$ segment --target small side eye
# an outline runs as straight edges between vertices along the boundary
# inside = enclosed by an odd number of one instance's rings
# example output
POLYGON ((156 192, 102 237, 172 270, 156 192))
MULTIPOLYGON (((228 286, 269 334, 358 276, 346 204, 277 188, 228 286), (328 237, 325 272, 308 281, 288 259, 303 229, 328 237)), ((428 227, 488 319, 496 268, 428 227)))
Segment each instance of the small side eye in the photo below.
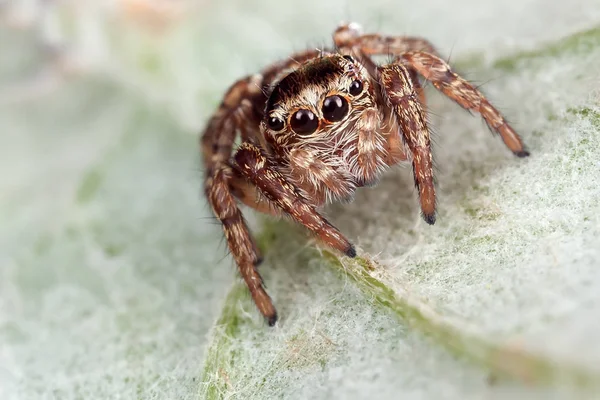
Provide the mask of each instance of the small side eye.
POLYGON ((303 109, 297 111, 292 115, 290 123, 293 131, 299 134, 310 134, 314 132, 318 128, 319 122, 317 118, 314 113, 309 110, 303 109))
POLYGON ((334 122, 341 121, 345 117, 348 112, 349 107, 347 101, 343 97, 336 95, 328 97, 324 100, 322 110, 324 118, 329 121, 334 122))
POLYGON ((363 86, 362 82, 358 80, 354 80, 351 84, 349 89, 349 93, 354 96, 359 95, 363 90, 363 86))
POLYGON ((269 128, 270 129, 274 131, 281 131, 284 127, 284 121, 280 119, 275 117, 272 117, 268 119, 267 124, 269 128))
POLYGON ((352 57, 349 55, 344 55, 343 58, 344 58, 349 61, 349 62, 354 63, 354 61, 353 57, 352 57))

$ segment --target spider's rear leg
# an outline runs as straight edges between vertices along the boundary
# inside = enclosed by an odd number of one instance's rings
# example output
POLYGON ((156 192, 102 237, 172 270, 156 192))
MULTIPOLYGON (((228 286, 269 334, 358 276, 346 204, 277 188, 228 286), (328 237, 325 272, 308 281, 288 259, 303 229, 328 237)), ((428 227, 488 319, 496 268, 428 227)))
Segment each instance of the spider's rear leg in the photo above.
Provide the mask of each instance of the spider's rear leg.
POLYGON ((490 128, 495 132, 499 134, 506 145, 517 157, 525 157, 529 155, 520 137, 507 122, 499 111, 487 100, 483 94, 470 83, 455 73, 445 61, 433 54, 419 51, 412 51, 401 55, 401 59, 426 79, 430 81, 440 91, 466 109, 480 113, 490 128))
POLYGON ((317 212, 315 206, 309 203, 304 197, 275 167, 272 161, 257 147, 251 143, 245 142, 240 147, 234 156, 236 172, 243 176, 257 187, 266 198, 299 223, 305 226, 327 245, 340 251, 350 257, 356 257, 356 251, 354 247, 339 231, 317 212))
POLYGON ((428 224, 435 224, 435 217, 436 198, 433 176, 433 167, 431 149, 430 136, 426 121, 425 113, 419 99, 418 90, 418 80, 413 80, 408 69, 399 64, 390 64, 378 68, 380 82, 384 99, 391 107, 398 122, 404 143, 411 154, 415 184, 417 188, 423 217, 428 224))
POLYGON ((398 55, 410 51, 425 51, 433 54, 437 53, 433 45, 425 39, 417 37, 405 36, 387 36, 376 34, 363 34, 362 29, 357 23, 350 23, 339 26, 333 34, 333 39, 335 44, 338 48, 355 49, 359 49, 363 54, 370 55, 398 55))

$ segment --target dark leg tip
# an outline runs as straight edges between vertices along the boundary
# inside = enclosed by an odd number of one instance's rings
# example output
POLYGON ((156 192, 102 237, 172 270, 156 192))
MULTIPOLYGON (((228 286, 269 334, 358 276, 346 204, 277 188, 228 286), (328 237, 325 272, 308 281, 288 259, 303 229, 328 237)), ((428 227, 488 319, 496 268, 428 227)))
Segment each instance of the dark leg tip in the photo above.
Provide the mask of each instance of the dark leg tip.
POLYGON ((436 220, 436 216, 435 213, 431 213, 433 214, 423 214, 423 219, 430 225, 434 225, 436 220))
POLYGON ((529 151, 524 150, 522 151, 517 152, 513 153, 518 157, 521 158, 528 157, 530 155, 529 151))
POLYGON ((263 262, 264 261, 263 257, 259 256, 259 258, 258 256, 254 262, 254 266, 256 267, 260 266, 263 262))
POLYGON ((278 319, 278 317, 276 313, 271 316, 268 316, 267 318, 267 322, 270 327, 276 326, 275 325, 278 319))
POLYGON ((344 252, 346 256, 352 258, 356 257, 357 254, 355 249, 353 245, 349 245, 351 246, 344 252))

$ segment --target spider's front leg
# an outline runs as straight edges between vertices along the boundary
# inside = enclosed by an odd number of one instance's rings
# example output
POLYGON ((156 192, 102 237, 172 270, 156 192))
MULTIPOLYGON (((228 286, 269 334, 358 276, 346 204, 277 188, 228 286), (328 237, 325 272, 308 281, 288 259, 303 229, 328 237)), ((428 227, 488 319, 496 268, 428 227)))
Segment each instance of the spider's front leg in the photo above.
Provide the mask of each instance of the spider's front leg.
POLYGON ((350 257, 356 257, 355 247, 332 225, 322 216, 318 213, 314 205, 310 204, 298 189, 287 180, 277 169, 272 161, 257 147, 251 143, 245 142, 240 147, 234 156, 236 172, 256 186, 267 199, 278 207, 286 214, 290 216, 297 222, 305 226, 322 241, 329 246, 338 250, 350 257))
POLYGON ((230 168, 224 167, 217 170, 213 176, 213 182, 207 194, 210 203, 215 214, 222 224, 226 239, 232 255, 257 307, 272 327, 277 320, 277 313, 272 301, 263 286, 263 281, 256 268, 260 260, 254 241, 239 209, 230 188, 230 183, 232 179, 232 172, 230 168))
POLYGON ((435 189, 433 177, 433 167, 431 149, 430 136, 426 121, 425 113, 419 101, 417 82, 412 79, 409 72, 404 66, 397 64, 391 64, 378 68, 378 74, 384 100, 392 109, 397 119, 404 143, 409 150, 411 155, 415 184, 417 188, 423 217, 428 224, 435 224, 435 189))
POLYGON ((249 118, 251 111, 251 105, 247 100, 252 97, 255 86, 252 78, 245 78, 233 84, 226 94, 222 103, 209 122, 201 138, 201 146, 206 173, 205 186, 205 193, 215 215, 221 223, 231 253, 258 309, 265 317, 271 327, 277 320, 276 311, 269 296, 264 289, 262 279, 256 268, 260 261, 260 256, 256 245, 245 222, 242 214, 238 207, 233 191, 236 187, 235 177, 228 162, 231 156, 234 142, 238 131, 247 132, 247 128, 244 124, 249 118))

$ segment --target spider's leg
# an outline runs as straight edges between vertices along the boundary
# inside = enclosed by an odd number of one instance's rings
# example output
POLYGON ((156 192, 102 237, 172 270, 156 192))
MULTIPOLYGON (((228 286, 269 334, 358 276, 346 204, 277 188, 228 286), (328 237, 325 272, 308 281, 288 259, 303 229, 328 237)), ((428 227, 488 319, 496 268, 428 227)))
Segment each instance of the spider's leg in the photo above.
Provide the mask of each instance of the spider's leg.
POLYGON ((423 217, 427 223, 431 224, 435 223, 435 189, 433 177, 433 167, 429 132, 427 127, 425 114, 419 101, 415 85, 407 68, 399 64, 390 64, 378 68, 379 76, 379 82, 382 88, 384 100, 393 110, 398 122, 404 143, 411 154, 415 184, 417 188, 423 217))
POLYGON ((500 135, 506 146, 518 157, 524 157, 529 155, 520 137, 507 122, 499 111, 487 100, 483 94, 470 83, 454 72, 446 62, 437 56, 429 53, 417 51, 412 51, 401 55, 401 60, 414 69, 426 79, 430 81, 440 91, 466 109, 480 113, 490 128, 500 135))
POLYGON ((240 211, 230 187, 233 172, 228 164, 239 125, 244 121, 243 117, 249 110, 245 107, 250 103, 242 101, 251 93, 252 78, 246 78, 235 83, 229 90, 219 108, 208 124, 202 136, 201 144, 206 171, 205 188, 205 193, 215 215, 221 222, 229 248, 255 303, 270 325, 274 325, 277 319, 276 311, 269 296, 264 289, 262 279, 256 268, 260 260, 258 250, 240 211))
MULTIPOLYGON (((407 159, 402 138, 396 134, 396 129, 392 128, 384 138, 383 150, 384 164, 391 166, 407 159)), ((359 59, 361 64, 365 67, 371 77, 379 77, 378 65, 360 47, 351 47, 349 48, 341 48, 340 51, 350 53, 359 59)), ((406 69, 418 98, 421 108, 425 109, 426 103, 425 92, 419 81, 419 77, 417 71, 407 66, 406 69)), ((395 113, 384 107, 382 117, 382 122, 384 126, 394 127, 396 125, 390 118, 396 120, 395 113)), ((369 135, 369 129, 362 131, 366 137, 362 139, 372 138, 371 143, 367 140, 359 140, 357 148, 361 149, 361 144, 367 144, 367 148, 373 148, 373 141, 380 139, 379 135, 369 135)), ((372 153, 365 152, 363 159, 370 160, 372 164, 380 165, 372 153)), ((378 103, 385 102, 379 90, 375 93, 378 103)), ((349 25, 345 25, 340 29, 349 30, 349 25)))
MULTIPOLYGON (((406 161, 408 158, 404 144, 404 139, 394 131, 385 136, 387 141, 386 146, 387 153, 386 162, 387 165, 391 166, 403 161, 406 161)), ((426 101, 425 92, 419 80, 417 72, 413 69, 407 67, 407 71, 418 98, 419 103, 424 112, 426 109, 426 101)))
POLYGON ((245 142, 239 148, 234 156, 236 172, 254 184, 268 200, 277 205, 282 211, 290 216, 296 221, 306 227, 327 245, 344 253, 350 257, 354 257, 356 253, 354 246, 332 225, 322 216, 318 213, 315 207, 305 199, 301 192, 290 183, 275 167, 274 163, 257 147, 251 143, 245 142))
MULTIPOLYGON (((496 108, 492 106, 482 93, 466 80, 453 72, 448 64, 438 56, 437 52, 430 42, 421 38, 402 36, 383 36, 375 34, 363 35, 356 24, 347 24, 338 27, 333 36, 336 46, 351 51, 360 51, 366 55, 389 54, 397 56, 399 61, 406 66, 411 74, 413 69, 426 79, 432 82, 436 88, 455 101, 465 109, 480 113, 490 128, 499 134, 506 145, 514 154, 520 157, 524 157, 529 155, 518 135, 496 108)), ((420 93, 419 98, 423 102, 424 98, 420 93)))
MULTIPOLYGON (((437 51, 431 43, 425 39, 417 37, 405 36, 387 36, 376 34, 362 34, 362 30, 359 25, 353 23, 340 25, 333 34, 333 38, 336 45, 341 51, 351 52, 357 54, 370 65, 375 65, 368 56, 379 55, 388 55, 395 56, 397 61, 402 54, 412 51, 421 51, 437 55, 437 51)), ((425 107, 425 96, 424 91, 418 81, 418 73, 410 65, 405 65, 414 84, 420 101, 423 107, 425 107)), ((372 75, 372 68, 367 67, 372 75)))
POLYGON ((425 91, 419 80, 419 76, 417 71, 409 66, 405 65, 418 97, 419 102, 421 106, 425 111, 426 107, 426 98, 425 91))
POLYGON ((261 213, 279 217, 281 216, 281 210, 274 204, 265 197, 261 195, 258 189, 244 178, 234 171, 233 177, 230 181, 230 187, 234 196, 241 202, 247 206, 261 213))
POLYGON ((210 203, 217 218, 221 221, 230 250, 242 276, 258 309, 265 317, 272 327, 277 320, 277 314, 271 299, 263 287, 263 281, 256 267, 261 260, 257 252, 255 243, 232 194, 229 185, 232 173, 228 168, 221 168, 213 175, 213 183, 208 194, 210 203))
POLYGON ((354 23, 338 26, 333 35, 333 39, 336 46, 341 49, 358 50, 367 55, 398 55, 410 51, 425 51, 433 54, 437 53, 433 45, 428 41, 422 38, 407 36, 387 36, 376 34, 362 34, 362 30, 360 26, 354 23))

